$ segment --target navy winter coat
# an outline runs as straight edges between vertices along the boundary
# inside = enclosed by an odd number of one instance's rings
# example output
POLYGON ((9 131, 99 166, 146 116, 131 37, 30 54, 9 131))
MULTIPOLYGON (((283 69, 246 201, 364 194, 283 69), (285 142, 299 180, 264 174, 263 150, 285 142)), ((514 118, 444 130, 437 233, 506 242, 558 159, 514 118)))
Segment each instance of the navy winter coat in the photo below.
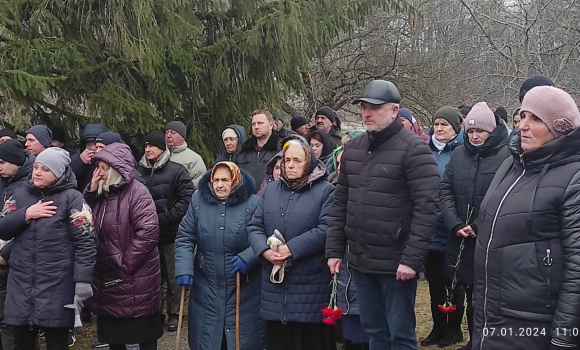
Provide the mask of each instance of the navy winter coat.
MULTIPOLYGON (((443 150, 439 151, 435 146, 431 139, 428 143, 431 149, 433 156, 436 158, 439 172, 440 179, 443 179, 446 167, 450 160, 455 149, 463 144, 464 140, 464 133, 462 128, 461 131, 451 140, 447 143, 443 150)), ((446 251, 449 233, 444 221, 443 214, 438 218, 430 249, 440 251, 446 251)))
POLYGON ((64 175, 54 184, 40 191, 29 182, 15 192, 13 196, 4 202, 4 207, 0 215, 0 239, 7 240, 14 238, 8 282, 4 319, 6 323, 16 326, 31 325, 45 327, 72 327, 74 323, 74 310, 63 307, 74 302, 75 283, 92 283, 95 260, 95 244, 91 210, 77 190, 75 177, 71 170, 67 167, 64 175), (24 221, 27 208, 39 201, 53 201, 58 210, 53 217, 24 221))
POLYGON ((255 194, 255 183, 250 174, 242 170, 242 182, 224 202, 216 198, 210 183, 211 169, 200 178, 198 190, 194 195, 188 210, 179 227, 175 247, 176 276, 187 275, 194 275, 194 282, 190 293, 189 310, 189 345, 191 349, 206 350, 220 349, 224 332, 229 349, 235 349, 236 276, 231 274, 232 266, 231 259, 237 255, 245 261, 249 268, 247 274, 241 276, 240 331, 241 348, 245 350, 262 350, 264 346, 266 326, 264 321, 259 317, 260 291, 261 280, 259 263, 248 243, 247 225, 258 203, 258 198, 255 194), (195 264, 193 261, 196 247, 195 264))
POLYGON ((322 323, 322 309, 329 301, 331 275, 324 257, 325 240, 334 197, 334 187, 326 181, 326 170, 324 165, 316 160, 312 152, 312 164, 317 164, 306 183, 300 190, 292 191, 283 179, 271 183, 266 187, 259 205, 248 227, 250 243, 256 255, 260 257, 263 264, 261 314, 264 319, 271 321, 311 323, 322 323), (273 265, 260 256, 268 248, 267 241, 276 228, 281 232, 292 255, 286 267, 284 281, 280 284, 273 284, 270 280, 270 275, 273 265))

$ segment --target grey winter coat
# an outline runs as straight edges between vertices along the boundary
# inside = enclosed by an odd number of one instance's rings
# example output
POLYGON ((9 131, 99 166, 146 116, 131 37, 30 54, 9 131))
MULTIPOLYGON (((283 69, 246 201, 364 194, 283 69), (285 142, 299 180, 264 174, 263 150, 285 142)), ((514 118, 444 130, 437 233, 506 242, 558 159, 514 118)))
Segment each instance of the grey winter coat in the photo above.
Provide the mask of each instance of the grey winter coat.
POLYGON ((509 148, 513 156, 507 159, 497 172, 482 202, 477 222, 478 232, 475 248, 474 273, 474 316, 473 349, 550 349, 550 342, 562 342, 580 347, 580 337, 577 331, 580 324, 580 219, 580 129, 576 130, 545 144, 538 149, 525 152, 521 151, 519 130, 515 131, 510 138, 509 148))
POLYGON ((220 349, 224 332, 229 350, 235 349, 236 276, 231 274, 232 266, 231 259, 236 255, 243 259, 249 267, 248 274, 241 276, 240 343, 243 350, 262 350, 264 346, 266 328, 265 323, 259 316, 260 292, 260 269, 258 261, 248 243, 247 225, 258 203, 258 197, 254 195, 255 183, 250 175, 242 169, 242 184, 232 192, 225 201, 220 201, 215 196, 210 184, 211 169, 200 179, 198 191, 194 194, 188 210, 179 227, 175 244, 176 276, 187 275, 195 276, 189 302, 189 345, 191 349, 204 350, 220 349), (196 247, 195 264, 193 261, 196 247))
POLYGON ((76 188, 76 180, 71 170, 67 167, 64 175, 54 184, 41 191, 29 182, 15 192, 13 196, 4 202, 4 207, 0 215, 0 239, 7 240, 14 238, 11 258, 4 318, 5 322, 13 326, 69 327, 74 326, 74 311, 63 307, 74 302, 75 283, 92 283, 96 251, 91 211, 76 188), (25 222, 25 211, 40 200, 44 202, 53 200, 58 212, 50 218, 43 218, 25 222))
POLYGON ((269 321, 313 323, 322 323, 322 308, 329 302, 331 276, 324 257, 324 249, 329 217, 331 212, 334 195, 334 187, 326 181, 326 168, 321 162, 317 162, 313 152, 311 152, 311 163, 315 168, 311 173, 307 183, 297 191, 292 191, 283 179, 271 183, 266 187, 259 205, 248 227, 250 243, 256 255, 259 256, 263 265, 261 315, 269 321), (273 265, 260 256, 268 248, 267 241, 276 228, 281 232, 292 255, 286 267, 284 281, 280 284, 273 284, 270 280, 270 275, 273 265))

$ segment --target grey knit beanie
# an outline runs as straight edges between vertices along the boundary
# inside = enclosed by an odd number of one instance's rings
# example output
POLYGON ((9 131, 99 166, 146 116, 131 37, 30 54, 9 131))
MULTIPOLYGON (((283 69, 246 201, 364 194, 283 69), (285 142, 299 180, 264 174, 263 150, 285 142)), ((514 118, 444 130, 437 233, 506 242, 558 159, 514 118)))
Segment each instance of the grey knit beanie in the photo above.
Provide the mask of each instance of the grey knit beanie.
POLYGON ((51 147, 46 149, 37 156, 35 162, 41 164, 45 166, 53 172, 57 179, 61 177, 65 172, 66 168, 70 163, 69 152, 63 149, 55 147, 51 147))

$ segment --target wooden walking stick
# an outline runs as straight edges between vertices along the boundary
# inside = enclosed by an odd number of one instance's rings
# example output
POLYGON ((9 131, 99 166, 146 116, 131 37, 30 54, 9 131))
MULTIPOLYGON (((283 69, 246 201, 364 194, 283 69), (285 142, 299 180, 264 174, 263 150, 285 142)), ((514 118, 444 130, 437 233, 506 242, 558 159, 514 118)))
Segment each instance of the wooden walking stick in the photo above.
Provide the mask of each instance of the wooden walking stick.
POLYGON ((183 316, 184 303, 185 299, 185 295, 186 287, 182 285, 181 289, 180 306, 179 308, 178 325, 176 337, 176 341, 175 350, 179 350, 180 340, 180 335, 182 326, 183 316))
POLYGON ((239 330, 240 324, 240 300, 241 296, 240 283, 241 278, 240 276, 240 272, 237 272, 236 277, 236 315, 235 322, 236 332, 235 336, 236 346, 236 350, 241 350, 240 345, 240 328, 239 330))

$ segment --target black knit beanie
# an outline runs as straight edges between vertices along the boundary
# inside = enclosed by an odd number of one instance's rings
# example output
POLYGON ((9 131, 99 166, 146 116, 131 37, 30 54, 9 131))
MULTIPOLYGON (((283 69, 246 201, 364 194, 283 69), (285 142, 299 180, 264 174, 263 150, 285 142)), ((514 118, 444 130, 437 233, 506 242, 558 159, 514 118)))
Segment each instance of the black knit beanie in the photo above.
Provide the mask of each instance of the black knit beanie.
POLYGON ((0 144, 0 159, 1 159, 7 162, 18 166, 22 166, 25 162, 26 158, 25 152, 20 142, 14 139, 8 140, 0 144))
POLYGON ((166 146, 164 133, 159 130, 155 130, 157 131, 153 131, 146 135, 144 139, 144 145, 150 145, 155 146, 164 151, 166 150, 166 146))

